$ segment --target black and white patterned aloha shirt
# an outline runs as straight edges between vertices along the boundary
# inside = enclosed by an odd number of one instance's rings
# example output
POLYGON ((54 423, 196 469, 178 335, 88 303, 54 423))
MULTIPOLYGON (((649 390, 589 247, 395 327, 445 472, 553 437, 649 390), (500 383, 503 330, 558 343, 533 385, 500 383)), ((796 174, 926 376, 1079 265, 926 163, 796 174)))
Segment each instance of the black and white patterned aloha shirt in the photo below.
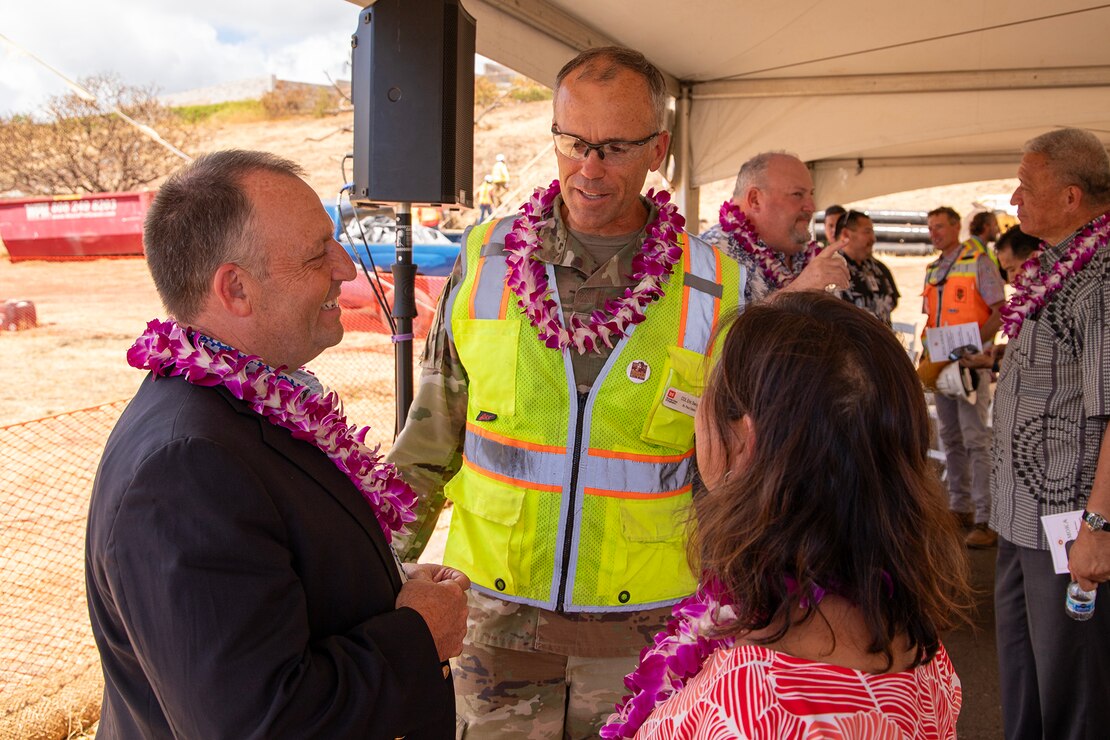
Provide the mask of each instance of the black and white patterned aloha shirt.
POLYGON ((842 252, 849 270, 849 280, 848 289, 840 292, 841 297, 875 316, 888 326, 891 326, 891 315, 898 302, 900 295, 891 272, 883 263, 872 257, 857 263, 842 252))
MULTIPOLYGON (((1038 315, 1026 318, 1017 337, 1010 341, 1004 357, 994 399, 991 527, 1009 541, 1022 547, 1048 549, 1039 517, 1083 508, 1092 488, 1100 447, 1110 411, 1110 306, 1110 247, 1103 247, 1081 271, 1069 278, 1038 315)), ((1059 245, 1046 250, 1040 257, 1042 271, 1047 272, 1073 242, 1075 233, 1059 245)))

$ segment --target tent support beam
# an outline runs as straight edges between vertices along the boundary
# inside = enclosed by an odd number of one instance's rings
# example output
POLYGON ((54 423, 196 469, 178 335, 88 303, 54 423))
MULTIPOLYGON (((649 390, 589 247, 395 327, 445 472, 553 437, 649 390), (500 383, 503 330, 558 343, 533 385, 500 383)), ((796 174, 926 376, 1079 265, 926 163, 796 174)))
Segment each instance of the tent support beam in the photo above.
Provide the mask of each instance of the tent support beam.
POLYGON ((956 71, 940 73, 912 73, 766 79, 726 80, 693 84, 693 100, 893 94, 942 93, 957 91, 987 91, 1024 89, 1110 87, 1110 65, 1094 66, 1004 70, 956 71))
POLYGON ((868 169, 914 166, 1011 165, 1016 169, 1021 160, 1021 152, 1000 152, 998 153, 961 153, 938 155, 883 157, 866 156, 861 158, 825 158, 809 163, 814 171, 822 171, 840 169, 848 169, 857 174, 868 169))

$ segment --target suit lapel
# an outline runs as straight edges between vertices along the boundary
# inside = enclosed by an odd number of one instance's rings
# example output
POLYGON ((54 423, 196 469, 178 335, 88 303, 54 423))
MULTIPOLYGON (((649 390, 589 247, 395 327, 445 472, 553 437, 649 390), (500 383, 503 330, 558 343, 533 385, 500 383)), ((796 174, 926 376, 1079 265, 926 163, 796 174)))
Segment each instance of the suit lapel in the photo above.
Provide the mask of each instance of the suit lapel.
POLYGON ((325 493, 335 499, 363 528, 373 543, 396 589, 400 589, 402 584, 397 569, 396 558, 385 538, 370 504, 347 477, 324 452, 311 443, 295 439, 290 431, 268 421, 233 396, 223 387, 216 388, 239 413, 251 417, 258 423, 264 442, 276 452, 314 479, 325 493))

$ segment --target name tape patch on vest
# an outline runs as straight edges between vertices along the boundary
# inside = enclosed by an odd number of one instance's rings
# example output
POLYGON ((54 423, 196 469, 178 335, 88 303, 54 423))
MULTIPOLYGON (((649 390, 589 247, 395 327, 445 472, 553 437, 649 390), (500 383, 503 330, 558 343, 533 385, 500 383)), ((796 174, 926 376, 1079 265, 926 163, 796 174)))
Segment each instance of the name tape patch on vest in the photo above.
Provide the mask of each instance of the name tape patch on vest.
POLYGON ((498 418, 496 414, 486 411, 480 411, 476 417, 476 421, 481 422, 490 422, 495 420, 498 418))
POLYGON ((695 416, 700 401, 700 397, 678 389, 673 387, 668 387, 665 392, 662 402, 664 406, 684 414, 691 416, 695 416))

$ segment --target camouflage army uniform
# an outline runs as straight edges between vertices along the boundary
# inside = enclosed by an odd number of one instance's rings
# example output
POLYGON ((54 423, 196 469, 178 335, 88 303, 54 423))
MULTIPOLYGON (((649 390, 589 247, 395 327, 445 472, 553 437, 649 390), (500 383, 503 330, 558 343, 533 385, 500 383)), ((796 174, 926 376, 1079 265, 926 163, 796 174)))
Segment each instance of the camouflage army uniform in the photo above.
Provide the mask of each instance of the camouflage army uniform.
MULTIPOLYGON (((701 239, 729 256, 740 264, 745 276, 744 285, 744 305, 761 301, 779 289, 770 282, 755 258, 736 243, 734 239, 717 224, 708 229, 700 235, 701 239)), ((792 264, 788 266, 785 254, 769 247, 760 239, 759 244, 767 249, 782 265, 785 270, 796 278, 808 264, 805 251, 800 252, 793 257, 792 264)))
MULTIPOLYGON (((665 624, 671 610, 666 607, 639 612, 561 613, 499 599, 471 591, 467 641, 463 654, 453 662, 459 714, 469 727, 466 737, 592 737, 625 693, 622 677, 633 669, 639 652, 665 624)), ((396 541, 401 559, 414 561, 426 546, 445 501, 443 487, 461 467, 467 400, 467 374, 446 331, 445 301, 462 276, 461 255, 440 299, 421 362, 422 376, 405 427, 388 456, 419 495, 417 520, 409 526, 412 534, 396 541)), ((538 260, 555 264, 556 283, 566 322, 571 312, 588 315, 632 286, 632 259, 639 251, 645 231, 616 237, 588 237, 589 251, 561 220, 561 197, 554 204, 555 226, 544 230, 538 260)), ((609 349, 598 353, 569 353, 578 390, 588 392, 609 357, 609 349)), ((643 200, 652 221, 657 212, 650 202, 643 200)))

